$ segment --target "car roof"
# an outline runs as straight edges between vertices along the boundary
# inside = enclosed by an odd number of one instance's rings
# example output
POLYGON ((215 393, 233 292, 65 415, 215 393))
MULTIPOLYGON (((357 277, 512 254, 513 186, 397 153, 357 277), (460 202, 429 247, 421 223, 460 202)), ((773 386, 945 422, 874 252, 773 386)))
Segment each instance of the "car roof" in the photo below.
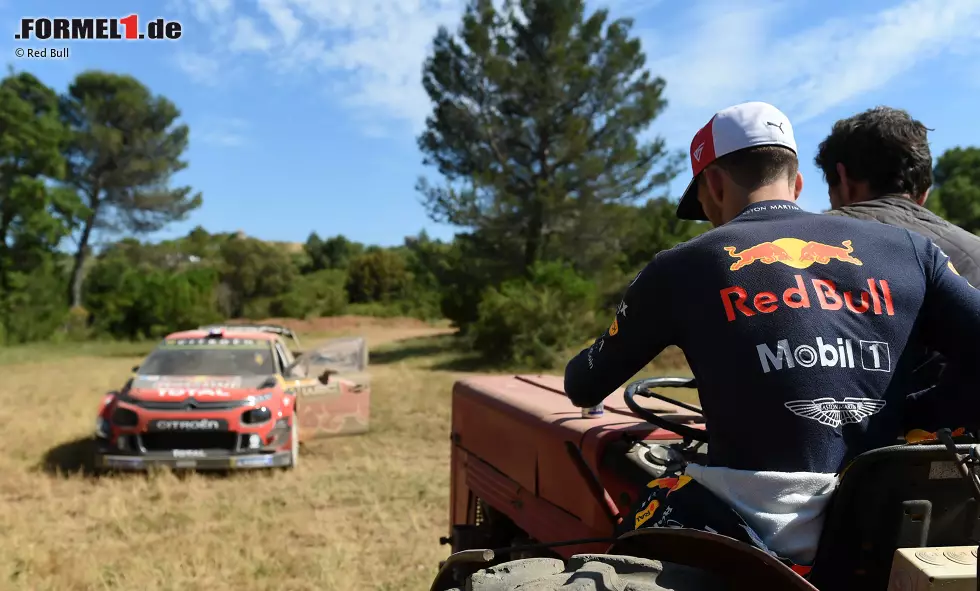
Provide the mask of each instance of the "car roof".
MULTIPOLYGON (((221 332, 221 338, 233 338, 259 340, 273 342, 277 340, 279 335, 273 333, 251 330, 247 330, 239 331, 226 329, 221 332)), ((205 330, 189 330, 172 333, 164 337, 167 339, 199 339, 206 338, 215 334, 205 330)))

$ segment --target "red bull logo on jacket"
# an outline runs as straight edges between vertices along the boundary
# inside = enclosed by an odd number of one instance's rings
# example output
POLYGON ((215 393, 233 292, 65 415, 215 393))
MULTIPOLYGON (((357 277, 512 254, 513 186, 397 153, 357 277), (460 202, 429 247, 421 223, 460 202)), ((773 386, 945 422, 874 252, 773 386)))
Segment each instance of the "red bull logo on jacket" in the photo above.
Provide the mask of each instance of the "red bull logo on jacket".
MULTIPOLYGON (((894 304, 888 281, 869 277, 866 283, 867 289, 843 289, 831 280, 815 278, 805 281, 802 275, 793 275, 795 284, 750 295, 743 287, 737 285, 721 289, 720 294, 726 316, 729 322, 735 321, 738 316, 750 317, 759 314, 770 314, 783 307, 798 309, 819 306, 821 310, 834 311, 846 310, 851 313, 895 316, 894 304)), ((724 248, 729 255, 737 260, 729 267, 733 272, 757 262, 767 265, 778 263, 799 269, 805 269, 815 264, 826 265, 832 261, 863 267, 863 262, 852 254, 853 248, 850 240, 845 240, 838 246, 792 238, 783 238, 748 247, 740 251, 730 246, 724 248)))
POLYGON ((830 245, 814 241, 806 241, 795 238, 783 238, 755 245, 740 251, 732 246, 725 247, 725 251, 733 258, 738 259, 729 267, 733 272, 759 261, 768 265, 778 262, 794 268, 805 269, 814 264, 829 264, 831 259, 859 266, 863 265, 862 261, 852 255, 853 249, 850 240, 844 240, 840 246, 830 245))
POLYGON ((653 480, 647 484, 647 488, 652 489, 663 489, 667 491, 666 496, 668 496, 672 492, 681 489, 691 481, 692 477, 686 475, 682 475, 677 477, 671 477, 661 478, 653 480))

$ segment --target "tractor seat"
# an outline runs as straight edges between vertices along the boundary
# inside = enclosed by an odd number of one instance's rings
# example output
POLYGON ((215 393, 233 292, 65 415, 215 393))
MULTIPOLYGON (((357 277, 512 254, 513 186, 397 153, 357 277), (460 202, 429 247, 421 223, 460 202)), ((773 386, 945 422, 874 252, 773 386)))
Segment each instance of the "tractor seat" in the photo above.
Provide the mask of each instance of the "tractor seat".
MULTIPOLYGON (((895 549, 934 546, 958 546, 975 545, 980 537, 980 515, 969 485, 959 473, 949 450, 944 445, 897 445, 869 451, 857 457, 845 470, 830 504, 810 576, 808 581, 819 589, 832 590, 863 589, 883 589, 887 586, 895 549)), ((968 454, 971 445, 957 445, 957 453, 968 454)))

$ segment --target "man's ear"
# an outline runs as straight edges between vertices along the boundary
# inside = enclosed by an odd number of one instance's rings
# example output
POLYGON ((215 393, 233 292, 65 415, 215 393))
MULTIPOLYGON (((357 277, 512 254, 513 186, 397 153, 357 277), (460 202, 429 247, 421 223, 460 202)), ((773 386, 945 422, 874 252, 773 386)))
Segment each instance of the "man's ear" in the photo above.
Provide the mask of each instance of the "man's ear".
POLYGON ((846 169, 843 164, 838 162, 836 165, 836 169, 839 179, 839 184, 838 188, 841 204, 842 205, 850 205, 852 202, 852 197, 848 178, 846 169))
POLYGON ((794 200, 798 199, 803 189, 804 183, 804 179, 802 173, 799 171, 797 171, 794 183, 794 200))
POLYGON ((723 208, 723 202, 725 197, 724 192, 724 173, 716 167, 709 166, 703 172, 707 193, 713 204, 720 210, 723 208))

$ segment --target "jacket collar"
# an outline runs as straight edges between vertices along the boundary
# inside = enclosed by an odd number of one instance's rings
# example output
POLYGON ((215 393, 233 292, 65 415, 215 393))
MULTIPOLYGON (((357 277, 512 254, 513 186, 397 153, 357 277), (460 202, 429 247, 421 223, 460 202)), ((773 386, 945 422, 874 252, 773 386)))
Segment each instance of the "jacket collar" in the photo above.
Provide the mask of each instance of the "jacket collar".
POLYGON ((885 194, 873 199, 853 204, 846 207, 861 206, 879 206, 877 207, 889 206, 916 211, 926 209, 904 194, 885 194))
POLYGON ((755 219, 762 217, 771 217, 802 212, 803 210, 794 202, 786 200, 769 200, 755 203, 753 203, 747 206, 734 218, 730 221, 735 221, 748 218, 755 219))

